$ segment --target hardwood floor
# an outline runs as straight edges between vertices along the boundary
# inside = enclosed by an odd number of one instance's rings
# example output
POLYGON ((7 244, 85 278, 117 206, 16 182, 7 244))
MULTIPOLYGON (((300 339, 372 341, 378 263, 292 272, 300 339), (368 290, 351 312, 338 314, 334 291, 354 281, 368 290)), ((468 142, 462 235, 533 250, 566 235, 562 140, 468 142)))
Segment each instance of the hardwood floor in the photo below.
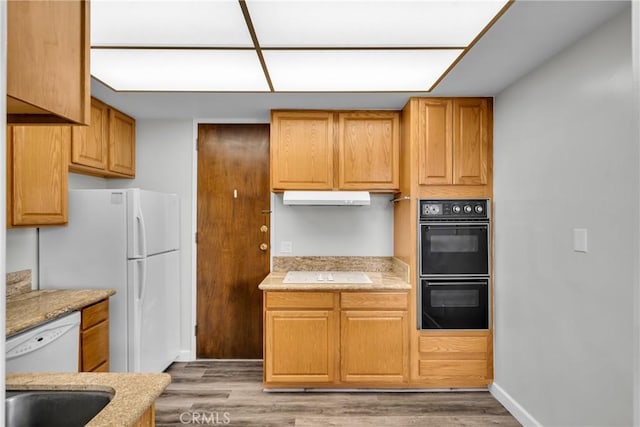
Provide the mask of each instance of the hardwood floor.
POLYGON ((521 426, 507 410, 487 392, 459 392, 437 393, 402 392, 388 393, 346 393, 316 392, 302 393, 262 392, 262 363, 258 361, 198 361, 187 363, 175 363, 166 371, 172 375, 172 383, 156 401, 156 425, 163 426, 208 425, 250 426, 347 426, 351 427, 372 426, 432 426, 436 427, 461 426, 475 427, 494 426, 521 426))

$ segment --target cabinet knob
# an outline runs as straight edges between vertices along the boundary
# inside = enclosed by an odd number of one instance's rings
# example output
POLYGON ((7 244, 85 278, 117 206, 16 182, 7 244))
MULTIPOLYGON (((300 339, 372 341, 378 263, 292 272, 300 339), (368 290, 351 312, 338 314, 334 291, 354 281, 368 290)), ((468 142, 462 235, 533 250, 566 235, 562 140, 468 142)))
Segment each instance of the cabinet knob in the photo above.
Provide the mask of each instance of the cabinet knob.
POLYGON ((264 233, 266 233, 268 231, 268 227, 266 225, 262 225, 260 228, 260 231, 264 233))
POLYGON ((261 249, 259 250, 266 251, 268 249, 268 245, 265 243, 261 243, 259 247, 261 249))

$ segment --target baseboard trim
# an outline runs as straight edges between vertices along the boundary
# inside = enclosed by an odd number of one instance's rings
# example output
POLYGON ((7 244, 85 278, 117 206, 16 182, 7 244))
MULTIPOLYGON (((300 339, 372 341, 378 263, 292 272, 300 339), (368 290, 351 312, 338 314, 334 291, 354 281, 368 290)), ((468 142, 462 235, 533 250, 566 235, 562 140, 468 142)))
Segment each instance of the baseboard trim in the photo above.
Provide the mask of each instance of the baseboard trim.
POLYGON ((525 427, 542 427, 542 424, 537 421, 534 417, 500 386, 494 382, 489 388, 490 393, 525 427))
POLYGON ((192 355, 191 351, 187 350, 181 350, 178 355, 176 359, 176 361, 183 362, 191 362, 195 361, 195 359, 192 355))

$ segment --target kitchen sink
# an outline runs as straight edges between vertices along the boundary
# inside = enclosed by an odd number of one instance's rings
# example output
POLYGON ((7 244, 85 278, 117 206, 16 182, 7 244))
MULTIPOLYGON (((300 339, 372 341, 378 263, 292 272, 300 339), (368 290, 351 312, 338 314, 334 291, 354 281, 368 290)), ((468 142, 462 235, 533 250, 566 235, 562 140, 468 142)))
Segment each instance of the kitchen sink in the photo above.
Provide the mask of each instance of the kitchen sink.
POLYGON ((98 391, 80 391, 46 390, 11 391, 7 390, 5 402, 5 427, 30 427, 34 426, 63 427, 83 426, 99 413, 112 399, 114 393, 98 391))

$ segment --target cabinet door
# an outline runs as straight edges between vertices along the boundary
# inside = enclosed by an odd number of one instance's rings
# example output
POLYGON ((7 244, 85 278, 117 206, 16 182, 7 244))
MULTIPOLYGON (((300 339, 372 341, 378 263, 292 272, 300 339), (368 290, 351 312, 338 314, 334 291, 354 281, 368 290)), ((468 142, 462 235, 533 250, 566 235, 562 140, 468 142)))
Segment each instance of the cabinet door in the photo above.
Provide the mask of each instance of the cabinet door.
POLYGON ((67 176, 71 130, 69 126, 13 126, 8 129, 7 146, 7 154, 10 166, 7 170, 9 188, 7 196, 8 214, 8 225, 23 226, 65 224, 67 220, 67 176))
POLYGON ((453 184, 470 185, 486 185, 488 180, 489 145, 488 100, 475 98, 477 99, 455 99, 453 103, 454 133, 453 137, 454 169, 454 175, 453 184))
POLYGON ((83 0, 63 1, 48 0, 44 1, 6 1, 7 13, 7 102, 8 122, 18 122, 25 121, 45 123, 60 122, 87 124, 89 120, 90 86, 89 53, 89 1, 83 0))
POLYGON ((333 157, 333 113, 327 112, 273 112, 271 123, 271 140, 270 144, 271 160, 272 190, 328 190, 332 189, 334 184, 333 171, 334 166, 333 157))
POLYGON ((108 371, 109 349, 109 322, 106 320, 97 324, 86 330, 82 331, 81 336, 81 354, 82 352, 81 364, 83 372, 97 371, 108 371))
POLYGON ((293 311, 267 310, 265 321, 265 383, 332 383, 335 378, 335 357, 336 325, 335 312, 327 310, 297 310, 293 311))
POLYGON ((108 168, 110 171, 129 176, 135 176, 135 120, 132 118, 114 109, 109 109, 109 155, 108 168))
POLYGON ((419 132, 418 153, 419 157, 418 176, 419 185, 443 185, 452 184, 452 170, 453 166, 452 145, 452 101, 448 99, 425 99, 420 102, 419 113, 419 132))
POLYGON ((104 104, 96 100, 91 100, 91 119, 90 126, 74 126, 72 133, 71 163, 91 167, 103 171, 107 170, 108 148, 108 107, 104 104))
POLYGON ((351 112, 339 114, 339 132, 338 137, 339 163, 339 189, 393 190, 399 188, 399 114, 391 112, 351 112))
POLYGON ((408 340, 407 311, 341 311, 341 378, 343 382, 374 383, 400 383, 408 381, 408 340))

